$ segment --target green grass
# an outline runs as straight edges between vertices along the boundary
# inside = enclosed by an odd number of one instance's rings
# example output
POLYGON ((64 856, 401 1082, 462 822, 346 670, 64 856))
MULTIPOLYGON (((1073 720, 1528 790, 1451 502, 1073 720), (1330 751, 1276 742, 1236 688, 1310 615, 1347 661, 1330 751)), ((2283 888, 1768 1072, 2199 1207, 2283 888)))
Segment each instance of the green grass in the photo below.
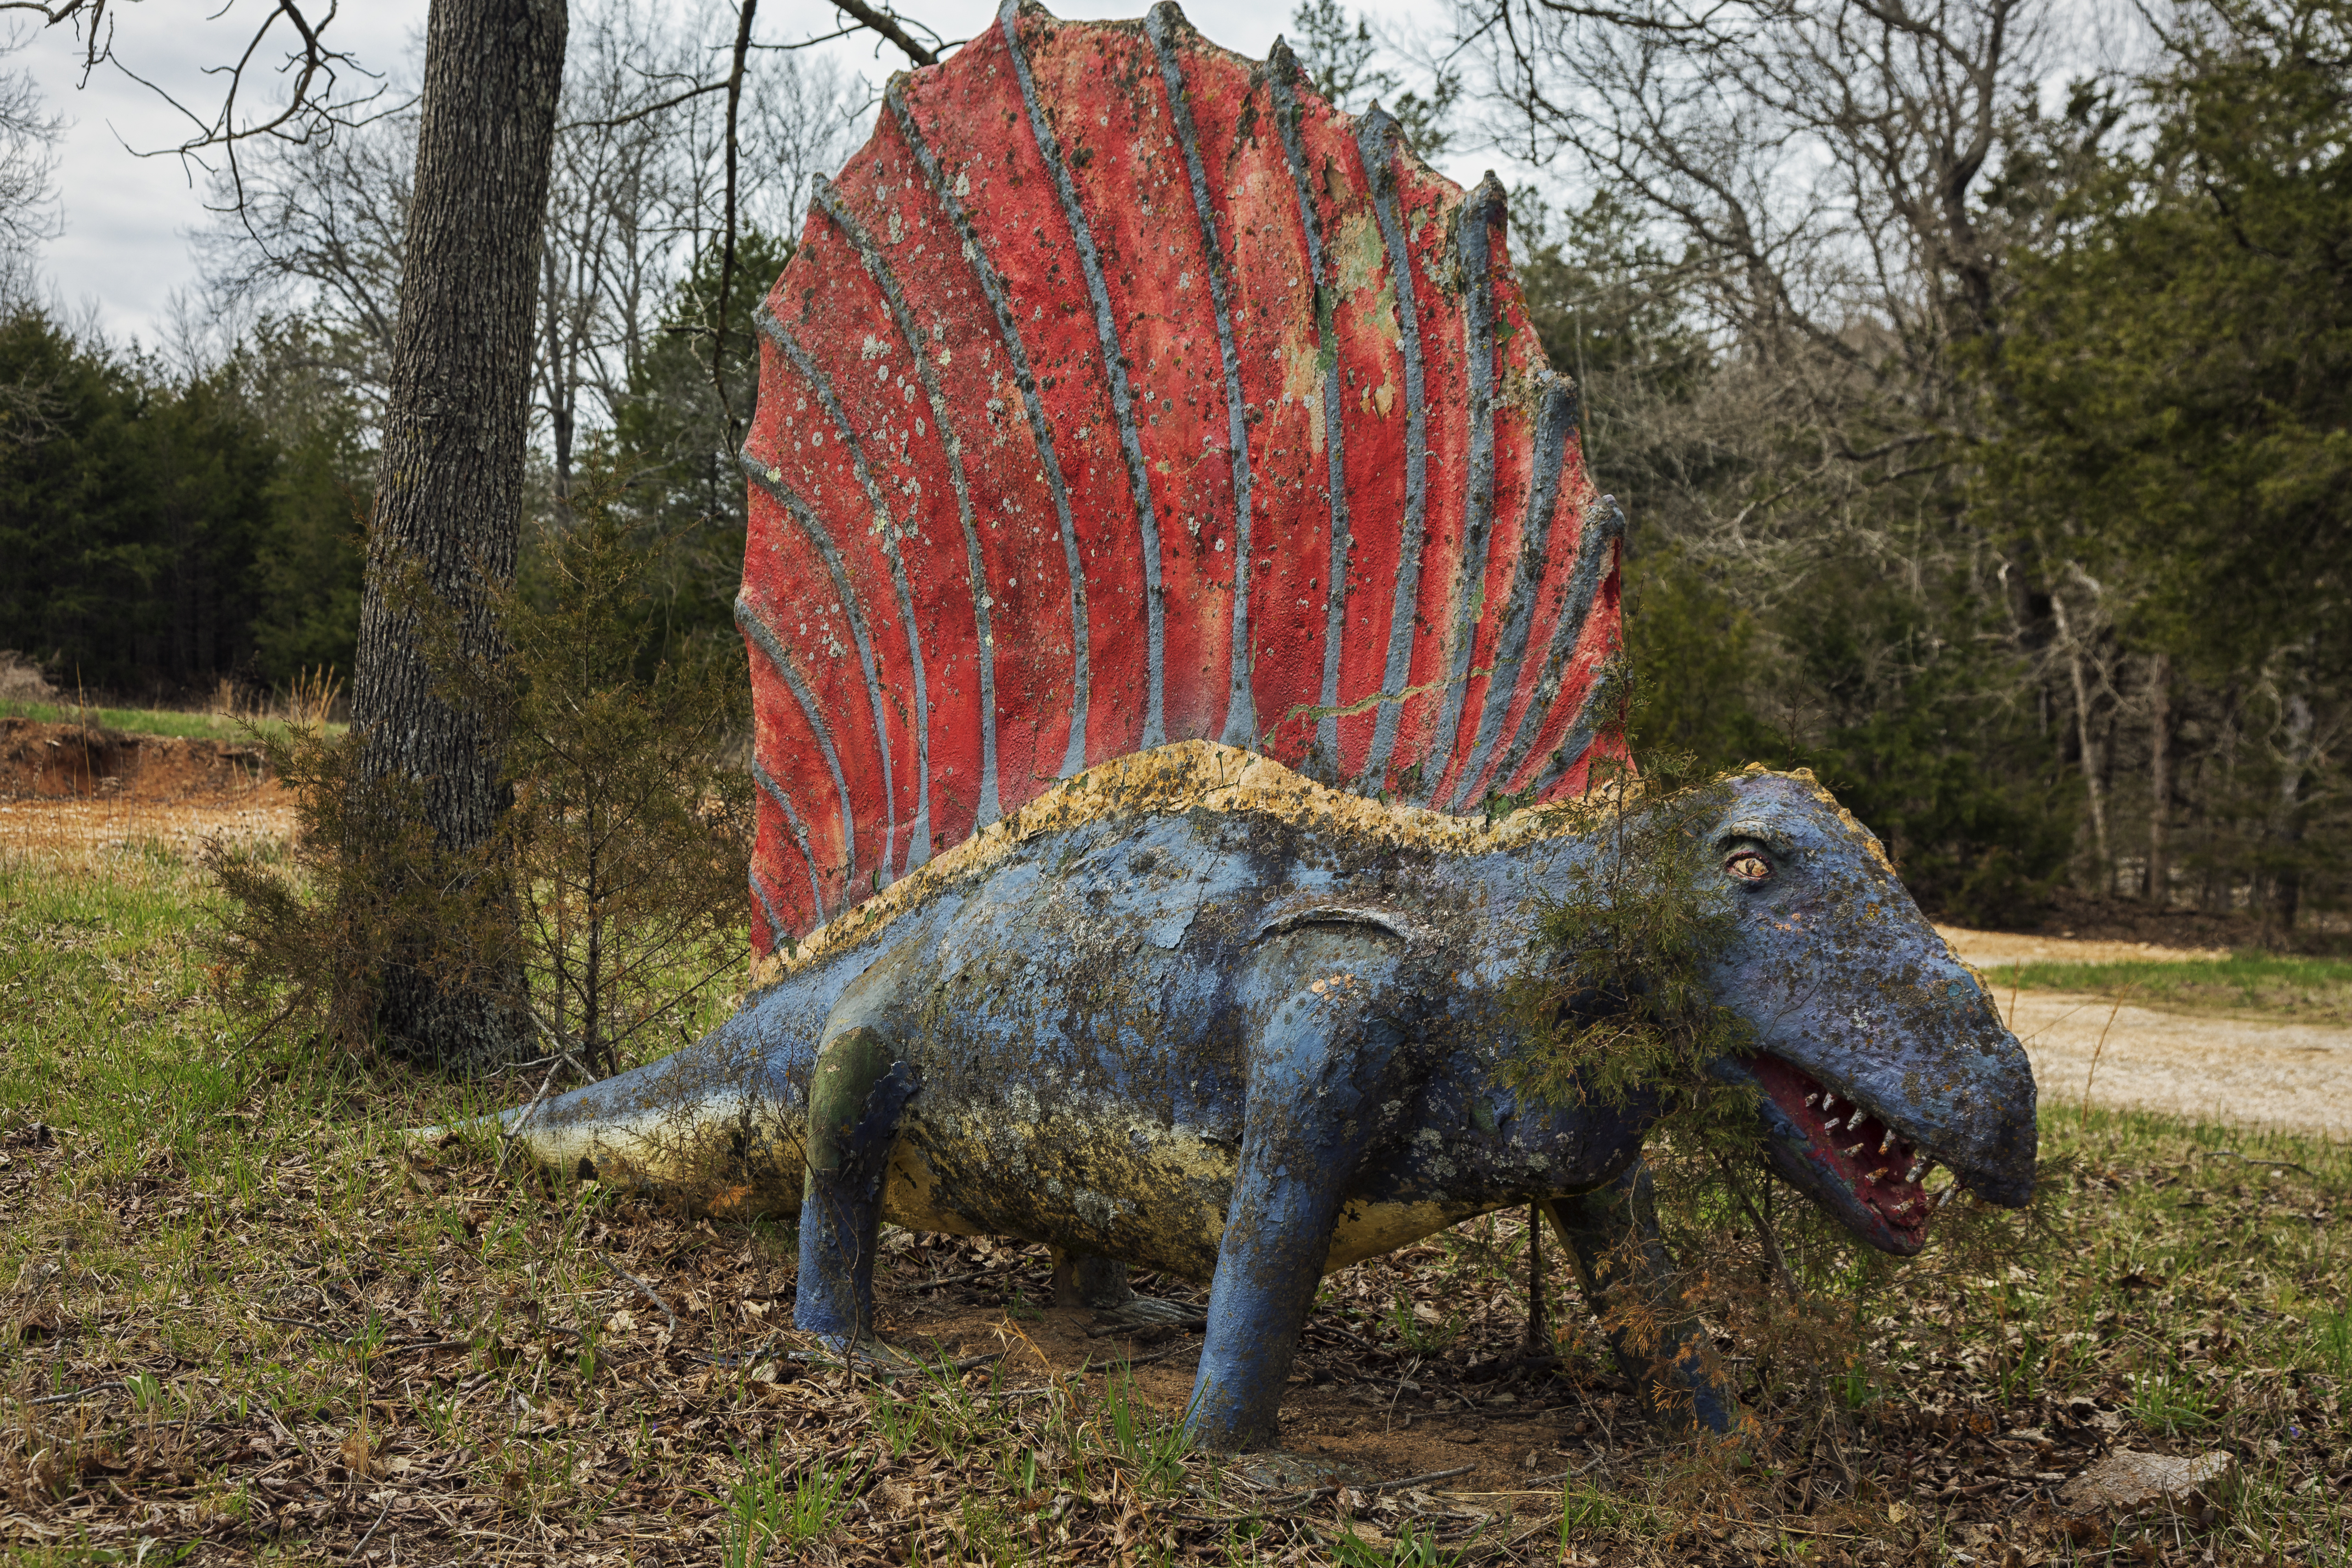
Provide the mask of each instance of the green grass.
MULTIPOLYGON (((93 708, 19 700, 0 700, 0 718, 19 718, 45 723, 86 724, 121 732, 238 742, 252 740, 255 730, 271 737, 284 732, 287 721, 277 718, 240 719, 207 711, 148 709, 93 708)), ((348 726, 331 722, 328 727, 330 733, 341 733, 348 726)))
POLYGON ((2036 963, 2000 967, 1987 973, 1997 993, 2011 985, 2121 996, 2130 1004, 2175 1012, 2293 1019, 2352 1026, 2352 959, 2301 957, 2242 950, 2223 960, 2095 963, 2036 963))
MULTIPOLYGON (((741 1305, 789 1284, 789 1231, 687 1220, 600 1187, 508 1170, 478 1141, 412 1151, 400 1130, 524 1098, 528 1085, 462 1086, 246 1035, 210 1003, 202 963, 203 895, 189 867, 165 853, 124 853, 94 874, 62 875, 0 847, 0 1563, 346 1562, 390 1495, 401 1561, 457 1562, 479 1542, 563 1540, 571 1554, 750 1563, 2352 1563, 2346 1484, 2352 1464, 2352 1147, 2097 1108, 2044 1118, 2045 1199, 2022 1246, 1990 1260, 1942 1239, 1912 1264, 1798 1253, 1830 1359, 1807 1360, 1766 1321, 1755 1250, 1728 1214, 1684 1247, 1713 1259, 1710 1313, 1773 1440, 1727 1456, 1651 1437, 1618 1393, 1555 1255, 1549 1306, 1568 1378, 1541 1397, 1549 1475, 1479 1519, 1363 1492, 1294 1507, 1224 1481, 1128 1373, 930 1369, 890 1384, 791 1372, 780 1348, 790 1308, 741 1305), (2092 1543, 2031 1532, 2032 1476, 2077 1470, 2105 1444, 2239 1455, 2246 1489, 2225 1517, 2148 1516, 2092 1543), (614 1268, 650 1279, 679 1316, 676 1334, 614 1268)), ((1376 1423, 1494 1391, 1459 1373, 1516 1344, 1524 1310, 1525 1234, 1499 1215, 1331 1277, 1322 1310, 1353 1337, 1314 1351, 1315 1374, 1383 1378, 1376 1423)))

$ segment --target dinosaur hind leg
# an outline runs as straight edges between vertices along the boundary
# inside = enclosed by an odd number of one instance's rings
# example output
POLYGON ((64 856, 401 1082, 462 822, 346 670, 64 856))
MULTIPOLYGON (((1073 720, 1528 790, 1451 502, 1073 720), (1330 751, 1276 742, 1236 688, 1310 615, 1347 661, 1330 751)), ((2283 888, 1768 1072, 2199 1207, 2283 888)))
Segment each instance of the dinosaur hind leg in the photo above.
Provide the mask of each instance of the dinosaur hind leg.
POLYGON ((1703 1328, 1683 1300, 1660 1236, 1651 1175, 1645 1163, 1637 1160, 1617 1181, 1596 1191, 1540 1203, 1569 1248, 1587 1302, 1601 1321, 1621 1370, 1636 1383, 1653 1413, 1668 1427, 1730 1435, 1748 1424, 1733 1383, 1703 1328))
POLYGON ((886 1167, 906 1103, 915 1087, 912 1067, 898 1058, 887 1035, 871 1026, 856 1026, 829 1037, 820 1049, 811 1079, 795 1325, 845 1350, 872 1341, 873 1277, 886 1167))

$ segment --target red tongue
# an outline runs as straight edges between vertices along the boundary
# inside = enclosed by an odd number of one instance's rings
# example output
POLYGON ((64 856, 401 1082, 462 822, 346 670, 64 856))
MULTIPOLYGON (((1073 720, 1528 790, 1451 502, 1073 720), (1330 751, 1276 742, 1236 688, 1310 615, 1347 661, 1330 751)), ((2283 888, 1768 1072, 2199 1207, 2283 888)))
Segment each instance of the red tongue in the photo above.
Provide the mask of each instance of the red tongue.
POLYGON ((1766 1092, 1811 1140, 1817 1154, 1860 1200, 1893 1229, 1915 1232, 1925 1228, 1929 1210, 1923 1184, 1906 1178, 1919 1158, 1907 1143, 1852 1100, 1837 1100, 1809 1074, 1777 1058, 1760 1055, 1748 1064, 1766 1092))

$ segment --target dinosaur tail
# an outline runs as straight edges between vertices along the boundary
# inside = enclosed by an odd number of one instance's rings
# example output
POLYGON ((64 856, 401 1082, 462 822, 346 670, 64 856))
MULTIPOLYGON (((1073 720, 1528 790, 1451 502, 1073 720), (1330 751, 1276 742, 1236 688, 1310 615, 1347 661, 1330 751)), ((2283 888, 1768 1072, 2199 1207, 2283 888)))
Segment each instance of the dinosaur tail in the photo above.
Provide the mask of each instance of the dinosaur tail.
POLYGON ((766 954, 1090 764, 1173 741, 1203 738, 1260 752, 1337 787, 1467 814, 1496 795, 1549 799, 1581 791, 1595 756, 1623 754, 1602 668, 1619 649, 1618 509, 1587 481, 1574 389, 1547 366, 1508 259, 1507 197, 1491 176, 1467 194, 1419 162, 1387 114, 1335 112, 1281 45, 1261 63, 1209 46, 1169 3, 1139 23, 1070 23, 1010 0, 993 26, 941 64, 891 81, 873 139, 816 195, 797 253, 761 306, 760 405, 744 448, 751 529, 738 611, 754 676, 760 828, 752 880, 754 946, 766 954))
POLYGON ((757 1006, 744 1010, 698 1042, 662 1060, 541 1102, 515 1108, 497 1117, 497 1125, 524 1156, 569 1174, 659 1194, 698 1212, 783 1217, 797 1212, 803 1190, 806 1064, 781 1058, 756 1039, 757 1006))

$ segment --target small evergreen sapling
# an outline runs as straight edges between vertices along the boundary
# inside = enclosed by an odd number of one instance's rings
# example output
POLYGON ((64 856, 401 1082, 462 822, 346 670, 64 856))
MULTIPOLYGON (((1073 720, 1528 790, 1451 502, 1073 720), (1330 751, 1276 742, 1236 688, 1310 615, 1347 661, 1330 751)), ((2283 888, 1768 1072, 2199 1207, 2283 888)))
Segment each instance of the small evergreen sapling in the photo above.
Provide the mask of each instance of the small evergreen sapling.
POLYGON ((268 851, 215 844, 205 862, 228 900, 220 915, 215 973, 226 999, 254 1017, 309 1016, 339 1047, 372 1048, 374 990, 386 968, 416 951, 436 953, 439 987, 481 986, 520 973, 521 992, 500 998, 526 1018, 547 1057, 611 1072, 651 1045, 740 972, 751 820, 750 780, 737 760, 745 707, 740 648, 692 638, 656 651, 653 593, 657 542, 640 539, 610 507, 593 498, 574 504, 571 524, 545 531, 523 584, 495 595, 504 647, 496 659, 467 657, 451 621, 414 580, 402 585, 445 700, 490 716, 506 735, 509 796, 497 833, 462 866, 453 868, 423 823, 415 785, 391 779, 355 794, 348 786, 353 740, 302 725, 265 740, 273 770, 295 798, 299 830, 290 862, 268 851))
POLYGON ((605 506, 593 504, 544 540, 545 590, 535 604, 512 594, 503 614, 512 653, 504 669, 485 672, 488 697, 511 700, 509 847, 522 904, 530 1008, 545 1041, 609 1072, 741 968, 752 816, 751 780, 740 762, 730 763, 746 706, 741 649, 731 637, 685 641, 645 668, 656 626, 647 610, 656 556, 605 506))

